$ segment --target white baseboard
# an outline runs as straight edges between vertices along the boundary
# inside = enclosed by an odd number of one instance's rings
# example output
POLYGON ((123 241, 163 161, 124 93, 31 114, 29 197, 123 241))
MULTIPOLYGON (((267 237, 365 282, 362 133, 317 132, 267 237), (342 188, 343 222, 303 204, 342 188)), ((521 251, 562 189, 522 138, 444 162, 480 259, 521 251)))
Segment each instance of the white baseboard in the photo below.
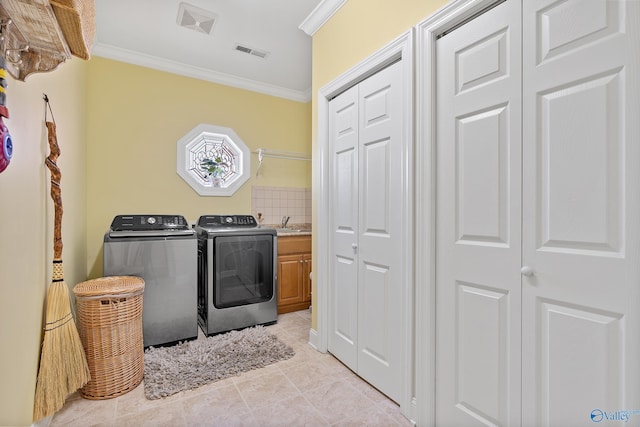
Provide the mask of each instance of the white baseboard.
POLYGON ((53 416, 48 416, 32 424, 32 427, 49 427, 51 424, 53 416))
POLYGON ((309 334, 309 340, 308 342, 311 347, 318 351, 319 346, 318 345, 319 336, 317 331, 313 329, 310 329, 309 334))

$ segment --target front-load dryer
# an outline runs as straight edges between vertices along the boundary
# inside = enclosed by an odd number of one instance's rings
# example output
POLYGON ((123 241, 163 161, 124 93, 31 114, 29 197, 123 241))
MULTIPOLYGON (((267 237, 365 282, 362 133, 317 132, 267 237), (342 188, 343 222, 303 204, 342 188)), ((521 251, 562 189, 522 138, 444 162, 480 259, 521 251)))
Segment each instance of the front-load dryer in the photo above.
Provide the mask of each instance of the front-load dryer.
POLYGON ((277 234, 274 228, 259 227, 254 217, 250 215, 206 215, 200 217, 195 228, 198 236, 198 319, 204 334, 209 335, 256 325, 276 323, 277 318, 277 234))

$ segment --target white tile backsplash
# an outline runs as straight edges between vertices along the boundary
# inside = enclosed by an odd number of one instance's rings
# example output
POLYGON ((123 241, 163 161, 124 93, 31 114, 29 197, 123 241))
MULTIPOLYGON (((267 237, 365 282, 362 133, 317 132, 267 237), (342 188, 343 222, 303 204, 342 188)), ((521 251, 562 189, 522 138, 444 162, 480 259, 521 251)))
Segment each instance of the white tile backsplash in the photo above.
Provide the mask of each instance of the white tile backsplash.
POLYGON ((311 214, 312 210, 311 201, 311 188, 305 188, 273 187, 257 186, 252 186, 252 214, 257 220, 261 214, 262 217, 261 224, 280 224, 283 216, 290 216, 289 224, 312 224, 311 214))

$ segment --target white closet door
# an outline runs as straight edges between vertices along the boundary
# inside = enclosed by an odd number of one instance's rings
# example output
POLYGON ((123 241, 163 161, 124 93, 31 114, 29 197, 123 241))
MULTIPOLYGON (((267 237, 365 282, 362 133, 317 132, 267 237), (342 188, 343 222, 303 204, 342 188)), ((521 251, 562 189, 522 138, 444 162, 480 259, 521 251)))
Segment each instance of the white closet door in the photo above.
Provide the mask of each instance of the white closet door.
MULTIPOLYGON (((524 127, 524 205, 523 262, 533 274, 523 279, 523 385, 523 421, 530 426, 586 425, 608 420, 616 411, 639 408, 639 304, 640 187, 639 80, 640 37, 638 32, 640 2, 591 0, 575 1, 525 0, 524 5, 523 111, 524 127)), ((640 415, 634 415, 630 424, 639 425, 640 415)))
POLYGON ((330 146, 332 159, 329 163, 329 172, 331 179, 331 212, 332 248, 331 275, 329 294, 329 326, 328 349, 333 354, 352 370, 357 371, 358 346, 358 266, 356 258, 357 254, 358 230, 358 145, 359 138, 358 123, 358 89, 356 85, 329 102, 329 128, 330 146))
POLYGON ((406 195, 403 190, 402 177, 404 169, 402 160, 407 150, 407 142, 403 135, 402 71, 401 64, 397 62, 368 78, 359 85, 360 126, 359 157, 359 205, 358 280, 358 374, 397 402, 401 394, 402 377, 401 366, 404 344, 401 331, 402 319, 402 299, 406 285, 403 281, 402 264, 403 243, 402 230, 406 195))
POLYGON ((329 106, 329 126, 332 161, 330 167, 331 185, 333 257, 330 290, 329 351, 364 379, 394 400, 400 401, 403 382, 401 363, 405 348, 402 327, 402 302, 408 285, 404 279, 402 254, 403 250, 402 222, 409 197, 402 183, 406 169, 403 163, 410 141, 403 135, 402 68, 398 61, 333 99, 329 106))
POLYGON ((521 241, 521 108, 520 2, 507 1, 439 39, 436 44, 437 64, 437 124, 436 277, 436 426, 519 425, 521 409, 521 279, 520 275, 521 241))

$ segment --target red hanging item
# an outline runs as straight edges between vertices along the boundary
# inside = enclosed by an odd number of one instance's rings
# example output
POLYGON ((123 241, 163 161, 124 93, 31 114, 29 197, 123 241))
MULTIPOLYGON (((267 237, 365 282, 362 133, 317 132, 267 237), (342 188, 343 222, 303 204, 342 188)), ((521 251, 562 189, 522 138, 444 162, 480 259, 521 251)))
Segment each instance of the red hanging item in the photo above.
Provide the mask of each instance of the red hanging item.
POLYGON ((7 84, 5 62, 4 58, 0 56, 0 173, 6 169, 11 159, 13 152, 13 145, 10 133, 3 121, 2 118, 9 118, 9 113, 6 104, 6 88, 7 84))

